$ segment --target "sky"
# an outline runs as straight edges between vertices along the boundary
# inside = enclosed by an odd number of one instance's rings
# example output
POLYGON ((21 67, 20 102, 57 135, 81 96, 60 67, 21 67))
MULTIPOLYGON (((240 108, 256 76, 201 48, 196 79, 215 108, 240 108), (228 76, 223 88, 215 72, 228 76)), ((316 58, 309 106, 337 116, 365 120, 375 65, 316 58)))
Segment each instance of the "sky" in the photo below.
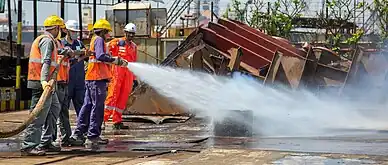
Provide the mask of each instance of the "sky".
MULTIPOLYGON (((55 14, 60 15, 60 4, 58 3, 46 2, 38 2, 38 25, 42 25, 45 18, 50 15, 55 14)), ((65 19, 69 20, 70 19, 74 20, 78 20, 78 5, 76 4, 72 4, 66 3, 65 6, 66 11, 65 12, 65 19)), ((25 15, 23 17, 24 20, 29 21, 32 26, 33 20, 33 7, 32 9, 33 3, 30 1, 23 1, 23 11, 25 11, 25 15)), ((97 9, 97 19, 99 18, 103 18, 105 15, 105 11, 103 11, 109 7, 105 6, 99 6, 98 4, 97 9)), ((220 2, 219 7, 222 12, 225 7, 226 9, 227 3, 231 0, 220 0, 220 2)), ((164 0, 165 4, 160 4, 160 7, 170 7, 173 2, 173 0, 164 0)), ((17 0, 11 0, 11 8, 13 9, 15 5, 14 6, 14 1, 17 2, 17 0)), ((0 14, 0 17, 7 17, 7 15, 5 14, 0 14)), ((156 3, 153 3, 151 6, 156 7, 156 3)), ((111 2, 111 0, 101 0, 104 1, 111 2)), ((88 6, 92 7, 92 4, 88 6)), ((15 16, 15 21, 16 19, 16 14, 15 16)), ((69 0, 64 0, 67 1, 69 0)), ((87 0, 82 0, 85 1, 87 0)), ((85 6, 87 5, 82 5, 85 6)))

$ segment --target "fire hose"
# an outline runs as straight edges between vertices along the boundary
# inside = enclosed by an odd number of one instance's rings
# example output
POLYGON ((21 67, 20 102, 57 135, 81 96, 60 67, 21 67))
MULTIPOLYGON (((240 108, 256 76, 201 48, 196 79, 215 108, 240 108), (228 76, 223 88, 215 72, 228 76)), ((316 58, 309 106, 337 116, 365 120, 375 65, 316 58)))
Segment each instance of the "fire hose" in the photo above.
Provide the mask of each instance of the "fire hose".
MULTIPOLYGON (((50 81, 48 83, 49 85, 45 87, 45 88, 40 98, 35 107, 29 114, 27 119, 23 121, 23 123, 17 127, 13 127, 16 129, 8 130, 0 130, 0 138, 6 138, 14 136, 18 134, 28 127, 27 126, 31 124, 42 111, 43 110, 43 106, 46 101, 50 95, 53 91, 53 89, 56 79, 55 77, 52 77, 50 81)), ((54 71, 52 75, 56 75, 62 62, 65 58, 61 58, 63 59, 60 59, 58 64, 54 71)), ((80 53, 78 52, 77 52, 75 53, 80 53)))
MULTIPOLYGON (((49 84, 44 90, 38 102, 33 110, 29 115, 27 119, 28 120, 23 121, 23 123, 14 129, 10 130, 0 130, 0 138, 6 138, 14 136, 18 134, 23 131, 26 127, 32 123, 38 115, 42 112, 44 103, 52 92, 53 86, 55 82, 54 78, 49 81, 49 84)), ((57 68, 56 71, 57 73, 57 68)))

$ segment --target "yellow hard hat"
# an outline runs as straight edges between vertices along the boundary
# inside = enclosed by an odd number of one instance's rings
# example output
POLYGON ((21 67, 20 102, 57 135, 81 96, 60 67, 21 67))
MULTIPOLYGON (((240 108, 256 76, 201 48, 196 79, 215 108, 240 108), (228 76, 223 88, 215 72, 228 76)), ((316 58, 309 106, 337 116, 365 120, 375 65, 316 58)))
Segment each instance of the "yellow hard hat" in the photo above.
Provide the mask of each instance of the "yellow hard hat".
POLYGON ((109 31, 113 31, 112 30, 110 23, 105 19, 99 19, 101 20, 97 20, 93 26, 93 30, 98 29, 105 29, 109 31))
POLYGON ((44 26, 46 27, 55 26, 60 26, 61 28, 65 28, 65 24, 62 18, 61 18, 56 15, 52 15, 48 17, 47 17, 44 22, 44 26))

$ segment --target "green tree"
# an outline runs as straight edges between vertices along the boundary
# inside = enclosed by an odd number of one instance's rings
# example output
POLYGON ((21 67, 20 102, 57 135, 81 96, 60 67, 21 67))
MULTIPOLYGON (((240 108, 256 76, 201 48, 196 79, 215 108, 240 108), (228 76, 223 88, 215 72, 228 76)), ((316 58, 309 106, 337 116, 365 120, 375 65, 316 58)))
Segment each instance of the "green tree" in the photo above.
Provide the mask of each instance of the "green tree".
POLYGON ((294 26, 292 21, 300 17, 307 5, 306 0, 277 0, 274 2, 265 4, 263 1, 259 0, 248 1, 247 3, 242 3, 242 1, 236 0, 232 0, 231 4, 224 14, 224 17, 230 18, 229 12, 234 12, 236 17, 235 19, 240 21, 246 23, 252 27, 257 28, 263 30, 270 35, 288 38, 291 31, 294 26))
POLYGON ((377 16, 378 25, 381 39, 384 40, 388 38, 388 0, 373 0, 373 7, 372 5, 368 7, 372 12, 376 12, 377 16))
POLYGON ((364 34, 364 29, 356 27, 355 19, 361 15, 363 11, 359 11, 365 6, 365 2, 357 2, 353 0, 327 0, 325 4, 326 4, 326 12, 318 13, 320 20, 318 23, 321 28, 326 30, 326 35, 327 41, 331 46, 334 51, 338 51, 341 43, 345 43, 349 45, 354 45, 358 43, 358 42, 364 34))

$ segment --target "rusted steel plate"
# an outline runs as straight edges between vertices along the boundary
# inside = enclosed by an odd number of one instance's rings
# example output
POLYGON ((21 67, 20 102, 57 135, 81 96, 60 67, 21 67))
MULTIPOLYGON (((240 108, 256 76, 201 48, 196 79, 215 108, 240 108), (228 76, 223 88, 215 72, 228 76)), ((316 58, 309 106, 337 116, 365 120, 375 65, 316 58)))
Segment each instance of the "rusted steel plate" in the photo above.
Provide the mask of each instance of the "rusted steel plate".
POLYGON ((235 42, 230 40, 227 38, 223 36, 218 34, 212 30, 208 28, 201 28, 201 32, 203 33, 203 39, 206 43, 227 54, 229 49, 232 48, 236 48, 241 47, 242 51, 244 55, 242 56, 241 61, 242 61, 255 68, 258 69, 265 65, 270 63, 270 60, 268 60, 262 57, 258 54, 249 49, 248 49, 241 45, 235 42))
MULTIPOLYGON (((276 46, 279 50, 279 51, 286 52, 291 51, 296 53, 292 54, 296 56, 304 55, 306 54, 302 51, 297 49, 297 48, 290 44, 288 44, 284 42, 271 37, 266 34, 255 29, 245 24, 238 21, 232 20, 227 20, 223 22, 218 22, 224 25, 226 25, 225 23, 227 22, 233 24, 233 22, 236 26, 244 29, 251 32, 252 33, 257 35, 255 36, 261 36, 259 37, 264 38, 269 41, 276 46), (288 50, 283 50, 286 49, 288 50)), ((288 53, 284 53, 287 55, 288 55, 288 53)))
POLYGON ((317 58, 319 63, 327 65, 333 62, 334 61, 340 61, 341 59, 339 55, 333 51, 327 48, 323 47, 314 47, 312 48, 317 58))
POLYGON ((344 84, 342 88, 343 93, 348 93, 352 92, 351 89, 358 85, 363 86, 370 86, 365 88, 375 87, 379 88, 385 86, 387 74, 388 62, 384 54, 380 53, 376 53, 375 50, 368 49, 362 48, 364 47, 359 46, 354 53, 352 63, 347 76, 344 84))
POLYGON ((133 100, 129 99, 126 110, 125 110, 124 114, 139 115, 188 115, 187 111, 182 107, 176 104, 172 101, 165 97, 159 94, 153 89, 150 87, 143 87, 144 92, 140 93, 135 96, 137 100, 133 100))
MULTIPOLYGON (((259 77, 263 79, 265 78, 261 76, 260 77, 259 71, 260 70, 256 69, 249 65, 244 62, 240 62, 240 67, 241 67, 249 72, 253 75, 257 77, 259 77)), ((209 45, 206 45, 206 49, 210 52, 214 54, 222 55, 223 56, 229 59, 231 59, 231 56, 226 53, 223 52, 218 50, 215 48, 209 45)))
POLYGON ((282 43, 278 41, 273 39, 272 37, 265 34, 250 27, 241 26, 238 24, 232 21, 223 19, 218 19, 218 23, 226 27, 232 31, 238 32, 238 34, 247 38, 252 41, 256 42, 256 43, 269 49, 273 52, 277 50, 281 51, 285 56, 301 56, 305 54, 305 53, 292 46, 291 44, 287 43, 282 43))
POLYGON ((277 52, 274 57, 265 80, 265 84, 268 85, 276 83, 281 83, 293 89, 295 89, 299 87, 300 82, 306 61, 306 60, 295 57, 285 56, 281 53, 277 52))
POLYGON ((186 40, 173 50, 166 58, 166 59, 161 62, 161 65, 164 66, 172 65, 176 59, 182 52, 187 50, 187 49, 192 47, 198 43, 202 38, 202 34, 198 34, 198 29, 196 30, 186 38, 186 40))
POLYGON ((283 57, 281 60, 281 65, 286 77, 286 79, 291 88, 295 89, 299 87, 300 82, 304 68, 306 60, 301 59, 299 58, 287 56, 283 56, 283 57))
POLYGON ((186 51, 181 54, 176 60, 176 65, 179 67, 183 68, 190 69, 192 61, 192 58, 193 54, 202 49, 205 47, 205 44, 201 43, 200 45, 193 47, 186 51))
POLYGON ((214 31, 218 34, 222 36, 227 36, 228 39, 239 44, 239 45, 243 45, 246 48, 251 50, 260 55, 261 58, 266 58, 264 59, 271 60, 273 57, 274 52, 275 54, 275 50, 270 50, 263 46, 258 44, 251 40, 247 38, 246 38, 238 33, 229 29, 219 24, 209 23, 208 28, 212 29, 214 31))

